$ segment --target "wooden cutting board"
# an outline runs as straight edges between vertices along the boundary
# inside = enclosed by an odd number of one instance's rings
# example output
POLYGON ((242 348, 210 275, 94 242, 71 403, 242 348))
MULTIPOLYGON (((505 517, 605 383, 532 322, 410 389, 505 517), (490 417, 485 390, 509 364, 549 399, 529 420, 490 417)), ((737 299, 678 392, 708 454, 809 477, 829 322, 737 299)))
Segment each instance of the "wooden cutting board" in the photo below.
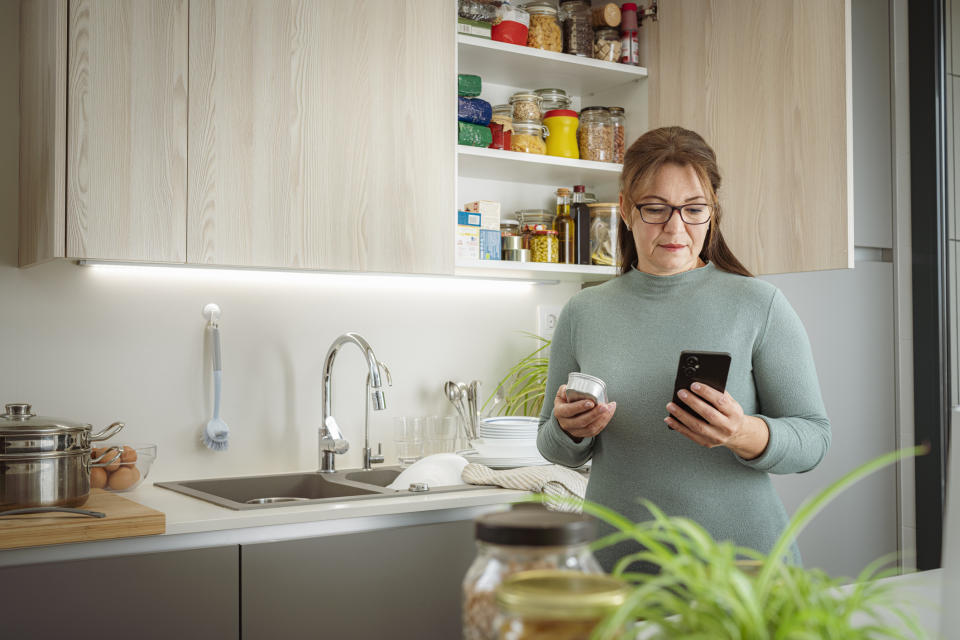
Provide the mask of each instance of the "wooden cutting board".
POLYGON ((7 549, 148 535, 165 533, 165 514, 113 493, 100 489, 93 489, 86 503, 78 508, 103 512, 107 517, 101 518, 65 513, 44 513, 0 517, 0 549, 7 549))

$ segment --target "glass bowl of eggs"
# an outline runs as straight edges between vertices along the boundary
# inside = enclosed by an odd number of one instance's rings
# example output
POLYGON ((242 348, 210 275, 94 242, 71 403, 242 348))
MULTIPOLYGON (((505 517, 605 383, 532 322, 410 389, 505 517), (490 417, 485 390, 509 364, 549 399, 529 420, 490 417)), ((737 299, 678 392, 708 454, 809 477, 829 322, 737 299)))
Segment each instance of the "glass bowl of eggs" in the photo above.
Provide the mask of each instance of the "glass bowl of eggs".
POLYGON ((107 446, 92 448, 91 453, 91 460, 101 459, 100 466, 91 466, 90 483, 91 489, 104 489, 116 492, 121 492, 133 490, 147 477, 150 468, 156 457, 157 446, 153 444, 115 444, 107 446), (115 460, 117 451, 121 455, 115 460))

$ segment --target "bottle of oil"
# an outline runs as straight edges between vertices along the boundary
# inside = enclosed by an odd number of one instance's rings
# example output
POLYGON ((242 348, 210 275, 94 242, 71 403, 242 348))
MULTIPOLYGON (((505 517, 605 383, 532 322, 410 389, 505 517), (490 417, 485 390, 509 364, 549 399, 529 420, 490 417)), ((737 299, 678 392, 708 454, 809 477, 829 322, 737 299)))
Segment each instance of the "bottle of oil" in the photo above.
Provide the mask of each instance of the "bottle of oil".
POLYGON ((562 187, 557 189, 557 213, 554 223, 554 229, 558 232, 559 250, 559 263, 566 264, 576 264, 576 225, 570 210, 570 190, 562 187))
POLYGON ((571 216, 575 223, 576 251, 576 264, 591 265, 590 228, 591 223, 589 207, 585 201, 585 185, 575 185, 571 205, 571 216))

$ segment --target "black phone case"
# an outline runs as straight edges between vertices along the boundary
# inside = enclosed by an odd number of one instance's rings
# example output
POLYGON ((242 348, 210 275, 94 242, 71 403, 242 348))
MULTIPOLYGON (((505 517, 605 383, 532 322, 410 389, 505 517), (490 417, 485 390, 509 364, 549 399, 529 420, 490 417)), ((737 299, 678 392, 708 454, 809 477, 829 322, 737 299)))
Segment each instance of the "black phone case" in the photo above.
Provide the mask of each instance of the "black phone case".
POLYGON ((704 419, 679 399, 678 391, 682 389, 689 390, 692 383, 699 382, 722 392, 724 392, 731 360, 731 354, 724 352, 694 351, 682 351, 679 359, 672 401, 677 405, 700 420, 704 419))

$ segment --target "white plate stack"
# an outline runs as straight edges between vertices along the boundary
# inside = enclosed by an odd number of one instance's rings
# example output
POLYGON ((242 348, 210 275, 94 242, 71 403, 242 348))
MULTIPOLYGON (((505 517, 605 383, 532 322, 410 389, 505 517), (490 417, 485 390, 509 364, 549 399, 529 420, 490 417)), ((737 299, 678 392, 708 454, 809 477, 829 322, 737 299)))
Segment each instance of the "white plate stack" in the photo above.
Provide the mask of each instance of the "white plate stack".
POLYGON ((478 426, 478 434, 479 438, 470 442, 472 449, 460 453, 470 462, 498 469, 551 464, 537 451, 536 441, 538 428, 538 418, 521 416, 505 416, 482 419, 478 426))

